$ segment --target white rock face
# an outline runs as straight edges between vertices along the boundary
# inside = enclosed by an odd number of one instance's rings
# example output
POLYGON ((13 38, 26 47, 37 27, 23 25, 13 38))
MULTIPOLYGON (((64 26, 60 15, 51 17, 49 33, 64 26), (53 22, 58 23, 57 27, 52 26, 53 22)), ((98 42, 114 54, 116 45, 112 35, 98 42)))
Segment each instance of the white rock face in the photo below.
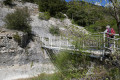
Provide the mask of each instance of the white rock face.
POLYGON ((8 13, 14 12, 14 9, 5 8, 1 8, 0 6, 0 27, 4 25, 5 24, 3 20, 8 13))
MULTIPOLYGON (((17 4, 16 8, 17 7, 21 8, 27 6, 30 11, 31 15, 31 19, 32 19, 31 23, 30 23, 32 27, 32 30, 35 34, 34 41, 31 41, 28 46, 24 49, 18 46, 18 44, 13 40, 14 39, 10 40, 7 38, 4 39, 5 42, 1 41, 0 42, 2 42, 6 45, 0 46, 0 80, 11 80, 20 78, 24 78, 36 76, 41 73, 52 73, 56 72, 55 66, 54 66, 50 60, 49 56, 48 56, 46 51, 43 49, 41 49, 41 47, 40 40, 37 38, 42 37, 49 37, 54 38, 54 36, 50 34, 49 29, 51 26, 55 26, 60 28, 61 31, 67 31, 67 28, 66 30, 65 26, 69 27, 69 26, 73 25, 70 20, 70 19, 67 18, 62 21, 58 19, 52 18, 51 19, 47 21, 45 20, 41 20, 38 18, 39 14, 37 8, 38 10, 38 5, 30 3, 27 3, 23 4, 19 2, 15 2, 15 4, 17 4), (8 48, 10 48, 9 52, 8 49, 8 48), (39 37, 36 37, 37 36, 39 37)), ((4 17, 9 13, 14 12, 15 9, 5 8, 0 8, 0 27, 4 25, 5 23, 3 21, 4 17)), ((87 32, 83 27, 78 26, 74 25, 74 26, 79 28, 81 30, 87 32)), ((54 42, 54 43, 59 45, 58 42, 54 42)), ((8 31, 9 32, 8 35, 10 32, 13 34, 14 32, 8 31)), ((4 33, 5 37, 7 34, 4 33)), ((66 42, 62 43, 65 45, 66 42)))
MULTIPOLYGON (((39 39, 40 38, 34 37, 34 43, 32 40, 28 46, 28 49, 24 49, 18 46, 17 42, 14 41, 13 36, 16 32, 14 31, 3 29, 2 29, 0 33, 0 62, 0 80, 11 80, 21 78, 25 78, 32 77, 36 76, 41 73, 46 73, 50 74, 55 72, 56 70, 50 59, 47 54, 46 51, 41 49, 41 46, 39 42, 40 42, 39 39)), ((20 31, 18 34, 22 34, 20 31)))

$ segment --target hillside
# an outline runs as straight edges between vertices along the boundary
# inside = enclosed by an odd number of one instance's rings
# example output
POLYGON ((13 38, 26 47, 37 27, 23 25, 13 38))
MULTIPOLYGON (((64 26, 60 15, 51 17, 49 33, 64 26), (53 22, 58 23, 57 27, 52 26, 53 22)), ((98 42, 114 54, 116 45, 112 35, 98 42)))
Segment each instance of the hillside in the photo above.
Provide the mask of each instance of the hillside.
MULTIPOLYGON (((62 34, 60 35, 66 35, 67 37, 67 33, 66 32, 70 33, 68 28, 72 25, 76 26, 74 27, 79 27, 81 31, 85 32, 83 33, 87 33, 87 32, 83 27, 77 26, 73 24, 72 24, 70 19, 66 18, 63 20, 57 19, 52 17, 50 20, 46 21, 47 20, 42 20, 38 18, 39 16, 38 5, 31 3, 26 3, 22 4, 21 2, 13 2, 17 5, 16 6, 11 8, 5 5, 0 7, 0 36, 1 36, 0 40, 2 41, 0 45, 0 61, 1 59, 0 66, 0 80, 10 80, 14 79, 31 77, 36 76, 36 75, 44 72, 47 73, 53 73, 56 71, 55 68, 51 62, 51 61, 46 51, 41 48, 41 44, 38 42, 40 42, 39 37, 55 37, 49 32, 49 28, 52 26, 55 26, 59 28, 62 34), (4 19, 7 14, 12 13, 17 9, 15 8, 22 8, 27 6, 30 13, 31 20, 30 24, 32 28, 32 32, 34 33, 34 41, 30 41, 30 43, 25 48, 21 48, 19 44, 14 40, 14 36, 17 32, 20 35, 23 40, 22 43, 24 44, 26 41, 27 34, 25 37, 23 32, 15 30, 12 30, 6 29, 4 19), (8 38, 10 37, 11 39, 8 38), (9 52, 8 50, 9 48, 9 52), (65 33, 62 33, 63 32, 65 33), (11 35, 8 35, 9 34, 11 35)), ((58 37, 60 37, 59 35, 58 37)))
POLYGON ((108 25, 109 25, 113 28, 115 29, 116 33, 118 33, 117 26, 114 18, 113 15, 110 14, 114 14, 112 10, 112 8, 110 11, 108 7, 106 7, 94 5, 93 4, 82 1, 78 1, 74 2, 75 1, 70 1, 68 4, 68 8, 67 12, 66 12, 69 18, 72 19, 75 24, 82 26, 84 26, 88 31, 93 32, 103 32, 105 30, 105 26, 108 25))
POLYGON ((105 33, 101 33, 107 28, 104 28, 108 25, 115 29, 115 32, 117 33, 117 27, 115 17, 110 15, 114 13, 110 7, 105 7, 99 6, 89 3, 82 1, 77 1, 71 0, 69 3, 64 0, 4 0, 0 0, 0 80, 90 80, 88 79, 95 80, 119 80, 120 78, 120 50, 119 34, 118 34, 114 34, 114 38, 112 38, 105 33))

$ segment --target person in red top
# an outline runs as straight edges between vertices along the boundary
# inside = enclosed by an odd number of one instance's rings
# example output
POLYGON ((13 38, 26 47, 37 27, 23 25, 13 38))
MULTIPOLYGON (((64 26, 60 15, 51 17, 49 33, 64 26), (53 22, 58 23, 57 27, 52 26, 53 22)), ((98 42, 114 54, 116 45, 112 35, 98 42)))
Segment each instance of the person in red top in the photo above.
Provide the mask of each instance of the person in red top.
POLYGON ((110 42, 112 39, 113 37, 114 39, 114 36, 115 32, 113 28, 110 28, 109 24, 108 26, 107 24, 106 29, 104 32, 106 33, 107 37, 108 47, 111 48, 112 46, 110 42))

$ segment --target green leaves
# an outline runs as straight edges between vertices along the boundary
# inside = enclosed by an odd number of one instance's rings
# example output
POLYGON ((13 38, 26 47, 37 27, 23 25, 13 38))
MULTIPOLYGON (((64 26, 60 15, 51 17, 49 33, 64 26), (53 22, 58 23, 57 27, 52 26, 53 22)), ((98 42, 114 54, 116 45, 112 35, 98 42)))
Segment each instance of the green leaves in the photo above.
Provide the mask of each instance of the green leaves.
POLYGON ((74 20, 76 24, 81 25, 79 26, 84 26, 84 27, 95 23, 97 21, 103 18, 102 13, 102 11, 99 11, 103 8, 101 7, 99 7, 89 3, 82 1, 72 1, 68 3, 68 8, 67 13, 68 17, 74 20))
POLYGON ((56 36, 60 35, 60 31, 58 27, 52 26, 49 28, 49 32, 54 35, 58 35, 56 36))
POLYGON ((7 5, 11 5, 12 4, 12 0, 4 0, 4 4, 7 5))
POLYGON ((50 16, 49 12, 44 12, 46 13, 39 13, 39 18, 43 20, 49 20, 51 16, 50 16))
POLYGON ((6 16, 4 22, 5 20, 7 28, 21 31, 29 33, 31 32, 31 28, 29 24, 30 23, 29 18, 30 20, 30 14, 29 16, 28 9, 26 8, 22 8, 24 9, 18 9, 13 13, 11 13, 6 16))
POLYGON ((39 11, 43 12, 47 12, 46 11, 50 13, 51 16, 55 16, 57 14, 55 13, 61 12, 65 12, 66 10, 67 9, 65 0, 40 0, 38 4, 39 4, 39 11))

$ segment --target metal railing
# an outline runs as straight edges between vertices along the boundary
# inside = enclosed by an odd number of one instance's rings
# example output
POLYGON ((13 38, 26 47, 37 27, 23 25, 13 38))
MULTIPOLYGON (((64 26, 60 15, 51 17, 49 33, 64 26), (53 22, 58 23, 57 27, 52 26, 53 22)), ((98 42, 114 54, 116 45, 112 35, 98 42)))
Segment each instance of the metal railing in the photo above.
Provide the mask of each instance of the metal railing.
POLYGON ((87 35, 81 36, 83 37, 78 38, 78 40, 76 41, 74 39, 70 39, 63 37, 55 37, 57 36, 51 37, 39 37, 39 39, 42 43, 41 42, 42 47, 44 47, 52 49, 56 49, 61 50, 61 49, 72 50, 80 50, 76 48, 78 48, 76 45, 77 45, 81 46, 79 48, 81 48, 85 50, 102 50, 102 54, 104 54, 104 52, 105 48, 109 48, 108 42, 107 40, 109 40, 112 42, 109 42, 110 45, 111 43, 113 47, 111 48, 115 51, 120 49, 119 43, 120 44, 119 42, 120 38, 118 38, 116 37, 120 35, 118 34, 114 34, 114 38, 107 37, 107 34, 103 32, 99 32, 101 33, 95 33, 87 35), (79 42, 80 43, 73 44, 73 42, 79 42))

